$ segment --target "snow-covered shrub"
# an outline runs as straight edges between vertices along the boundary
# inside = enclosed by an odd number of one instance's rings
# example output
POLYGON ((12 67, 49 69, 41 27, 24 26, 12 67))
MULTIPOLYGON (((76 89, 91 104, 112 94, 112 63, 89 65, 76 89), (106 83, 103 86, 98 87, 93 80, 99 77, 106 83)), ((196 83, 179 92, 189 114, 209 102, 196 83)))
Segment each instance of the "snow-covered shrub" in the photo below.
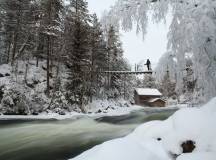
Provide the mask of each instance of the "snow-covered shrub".
POLYGON ((108 90, 106 94, 107 94, 108 99, 114 99, 119 97, 120 95, 119 91, 117 91, 119 90, 115 88, 113 89, 108 90))
POLYGON ((37 114, 41 113, 46 110, 47 107, 45 106, 48 106, 48 101, 47 103, 46 97, 41 97, 37 95, 39 94, 33 94, 31 97, 31 103, 32 103, 30 107, 30 110, 31 114, 35 115, 39 115, 37 114))
POLYGON ((15 114, 24 115, 29 114, 29 110, 28 103, 26 96, 19 91, 14 89, 5 89, 4 92, 3 97, 1 101, 1 106, 0 110, 3 114, 10 115, 17 115, 15 114))
POLYGON ((51 102, 49 106, 49 109, 54 110, 58 109, 57 110, 57 111, 54 112, 58 112, 58 110, 65 110, 69 111, 69 107, 68 100, 67 102, 65 95, 60 91, 56 91, 58 92, 53 93, 51 102))
POLYGON ((50 96, 52 97, 49 104, 48 103, 47 111, 50 112, 54 112, 59 114, 62 115, 66 114, 66 112, 81 112, 80 105, 79 107, 78 101, 74 96, 70 96, 66 93, 68 92, 57 91, 55 92, 50 96))
POLYGON ((68 91, 65 93, 65 97, 68 102, 73 105, 73 104, 77 104, 79 101, 79 100, 72 92, 68 91))

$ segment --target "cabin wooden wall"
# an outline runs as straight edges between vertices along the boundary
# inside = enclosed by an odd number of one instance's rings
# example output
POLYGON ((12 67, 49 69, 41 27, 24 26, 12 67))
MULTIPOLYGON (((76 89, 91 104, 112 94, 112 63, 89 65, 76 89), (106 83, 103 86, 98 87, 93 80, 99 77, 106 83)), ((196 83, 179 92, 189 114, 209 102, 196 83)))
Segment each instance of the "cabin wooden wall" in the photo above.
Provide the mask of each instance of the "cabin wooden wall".
POLYGON ((135 104, 138 105, 145 106, 160 107, 165 107, 166 105, 167 104, 163 101, 161 100, 155 101, 157 102, 149 103, 148 101, 153 98, 161 98, 161 96, 142 96, 138 95, 136 91, 134 92, 134 96, 135 104))
POLYGON ((163 100, 159 100, 151 103, 148 104, 152 107, 165 107, 166 106, 166 102, 162 101, 163 100))

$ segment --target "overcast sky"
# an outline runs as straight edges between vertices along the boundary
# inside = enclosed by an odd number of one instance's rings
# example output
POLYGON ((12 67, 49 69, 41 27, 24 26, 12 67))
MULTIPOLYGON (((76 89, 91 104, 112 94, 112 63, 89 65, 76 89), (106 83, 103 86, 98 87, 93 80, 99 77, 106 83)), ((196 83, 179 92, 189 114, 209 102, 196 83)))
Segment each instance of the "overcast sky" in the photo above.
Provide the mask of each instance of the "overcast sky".
MULTIPOLYGON (((167 42, 167 34, 169 26, 168 24, 169 22, 165 26, 163 23, 159 24, 154 24, 150 22, 147 29, 147 34, 144 41, 141 35, 137 36, 135 30, 132 31, 127 33, 123 32, 122 33, 121 39, 123 43, 123 48, 125 52, 124 55, 129 61, 133 66, 135 63, 139 63, 142 60, 146 60, 148 57, 152 62, 154 68, 159 59, 166 50, 167 42)), ((95 12, 100 17, 104 10, 108 10, 112 4, 113 5, 114 5, 116 0, 88 0, 90 13, 91 12, 95 12)))

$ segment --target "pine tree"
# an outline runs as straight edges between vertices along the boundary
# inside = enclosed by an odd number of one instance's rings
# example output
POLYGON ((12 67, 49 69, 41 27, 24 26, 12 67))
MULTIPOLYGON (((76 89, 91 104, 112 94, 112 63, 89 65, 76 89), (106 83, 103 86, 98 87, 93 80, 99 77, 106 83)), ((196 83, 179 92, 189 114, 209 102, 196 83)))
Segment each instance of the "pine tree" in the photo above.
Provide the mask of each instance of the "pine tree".
POLYGON ((165 74, 161 84, 160 88, 164 96, 168 98, 173 97, 173 99, 176 95, 175 88, 176 85, 175 82, 172 82, 170 76, 169 70, 167 70, 166 74, 165 74))
POLYGON ((156 80, 153 76, 152 74, 149 74, 145 75, 142 84, 143 82, 143 87, 146 88, 157 88, 156 80))
POLYGON ((107 54, 106 43, 103 36, 103 32, 101 28, 101 24, 99 22, 96 14, 93 14, 92 17, 92 24, 90 36, 90 40, 91 56, 91 87, 90 96, 92 101, 92 96, 98 96, 99 90, 103 83, 104 76, 99 74, 98 72, 99 72, 106 69, 107 65, 107 54))
POLYGON ((11 62, 12 66, 13 65, 15 60, 23 56, 25 50, 30 48, 31 50, 32 48, 30 41, 32 40, 32 28, 34 25, 34 20, 32 12, 33 13, 31 0, 22 0, 24 1, 18 0, 14 0, 8 1, 4 0, 0 2, 4 10, 4 15, 3 32, 5 33, 4 38, 5 49, 7 57, 7 63, 11 62))
MULTIPOLYGON (((110 71, 125 71, 130 70, 130 67, 127 62, 123 57, 123 52, 122 45, 118 31, 112 26, 111 25, 107 34, 107 41, 108 59, 108 65, 107 69, 110 71)), ((117 98, 121 96, 122 96, 126 97, 125 92, 126 94, 126 80, 128 80, 132 78, 127 76, 116 74, 111 74, 113 75, 108 75, 108 90, 112 89, 111 90, 111 98, 117 98)), ((128 90, 130 88, 129 86, 128 90)))
POLYGON ((89 76, 91 63, 90 46, 89 37, 90 39, 90 31, 89 33, 90 25, 89 27, 90 18, 87 7, 87 2, 84 0, 71 0, 69 5, 68 8, 66 20, 66 27, 65 31, 66 41, 66 46, 65 50, 68 58, 67 65, 69 68, 69 80, 68 87, 67 87, 70 91, 70 98, 69 98, 72 102, 73 103, 77 103, 80 107, 83 113, 84 112, 85 112, 84 104, 88 103, 88 99, 90 84, 90 80, 89 76))
POLYGON ((40 40, 42 40, 42 42, 46 44, 46 50, 45 48, 46 54, 46 59, 47 63, 46 67, 47 73, 47 93, 49 96, 50 92, 50 81, 51 71, 50 64, 53 63, 54 58, 52 57, 58 58, 56 57, 54 52, 57 47, 56 55, 58 50, 59 52, 58 47, 60 47, 60 45, 59 43, 56 47, 54 44, 58 44, 54 42, 56 42, 60 39, 58 38, 61 37, 61 30, 60 23, 61 25, 61 20, 60 18, 63 7, 63 3, 62 0, 44 0, 40 2, 40 3, 42 11, 39 30, 39 39, 38 49, 40 53, 40 50, 44 51, 44 47, 45 47, 41 42, 40 44, 40 40))
MULTIPOLYGON (((121 66, 121 62, 119 65, 118 61, 119 63, 122 59, 123 52, 120 40, 119 41, 119 36, 117 32, 113 26, 110 26, 107 37, 107 41, 108 57, 108 70, 111 71, 118 71, 120 68, 121 66)), ((108 87, 111 87, 112 89, 116 89, 118 90, 120 86, 119 82, 120 76, 118 75, 109 75, 108 79, 109 85, 108 83, 108 87)))
POLYGON ((197 81, 194 77, 194 70, 193 72, 192 66, 193 64, 191 60, 187 60, 187 62, 185 72, 183 79, 183 94, 187 94, 186 95, 188 98, 186 99, 190 100, 192 99, 187 99, 190 97, 190 98, 194 97, 192 96, 194 92, 196 85, 196 81, 197 81))
POLYGON ((4 27, 5 15, 3 14, 4 12, 4 8, 1 7, 1 3, 0 6, 0 20, 1 18, 0 25, 0 65, 4 63, 7 63, 7 56, 5 48, 6 48, 5 45, 5 38, 4 27))

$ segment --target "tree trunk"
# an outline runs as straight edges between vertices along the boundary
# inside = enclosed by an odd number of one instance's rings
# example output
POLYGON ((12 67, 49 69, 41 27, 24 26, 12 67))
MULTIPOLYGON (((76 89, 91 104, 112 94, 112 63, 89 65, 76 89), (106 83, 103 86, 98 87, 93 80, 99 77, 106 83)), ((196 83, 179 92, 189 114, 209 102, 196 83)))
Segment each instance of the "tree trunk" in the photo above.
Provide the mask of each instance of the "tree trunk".
POLYGON ((24 78, 25 84, 29 83, 27 82, 28 70, 28 62, 26 63, 25 74, 24 78))
POLYGON ((11 65, 13 66, 15 58, 16 51, 17 45, 18 33, 14 33, 13 44, 12 57, 11 65))
POLYGON ((93 87, 94 81, 93 83, 94 79, 94 74, 93 76, 94 72, 94 60, 93 51, 91 51, 91 66, 90 75, 91 73, 90 78, 91 78, 90 83, 91 83, 90 86, 90 102, 94 101, 93 100, 93 89, 94 85, 93 87))
POLYGON ((40 66, 39 65, 39 59, 37 55, 36 60, 36 67, 40 66))
POLYGON ((47 94, 50 95, 50 77, 49 79, 50 73, 50 46, 51 48, 50 43, 50 37, 48 34, 47 39, 47 94))
POLYGON ((11 40, 8 45, 7 56, 7 62, 9 65, 10 60, 10 56, 11 46, 11 40))

